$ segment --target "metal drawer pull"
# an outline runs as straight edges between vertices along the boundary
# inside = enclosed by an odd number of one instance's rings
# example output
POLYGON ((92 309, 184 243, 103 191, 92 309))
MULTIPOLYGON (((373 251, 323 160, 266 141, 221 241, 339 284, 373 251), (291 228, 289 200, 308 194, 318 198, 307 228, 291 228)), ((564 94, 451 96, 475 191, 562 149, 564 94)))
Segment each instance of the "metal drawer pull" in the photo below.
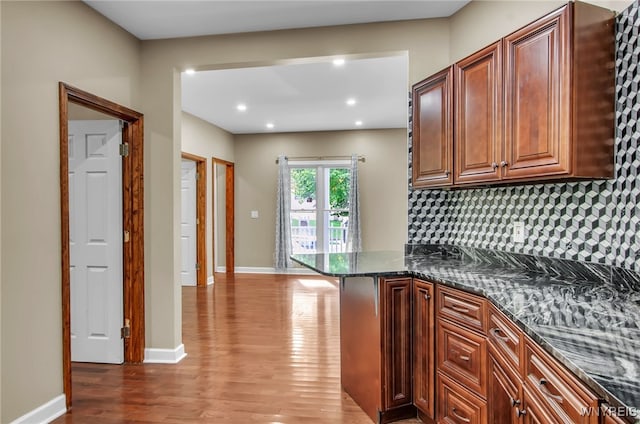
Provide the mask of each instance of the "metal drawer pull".
POLYGON ((521 404, 521 401, 517 399, 510 397, 510 402, 512 407, 513 407, 517 406, 521 404))
POLYGON ((541 392, 546 396, 558 402, 559 403, 563 403, 563 399, 561 396, 557 395, 553 395, 546 386, 548 382, 546 379, 542 378, 539 381, 539 387, 541 392))
POLYGON ((491 328, 489 331, 490 333, 494 338, 499 340, 505 343, 507 343, 511 340, 509 338, 505 336, 501 336, 500 333, 502 333, 502 330, 498 328, 491 328))
POLYGON ((455 407, 453 407, 451 411, 454 416, 460 420, 464 422, 471 422, 471 420, 470 419, 465 417, 458 414, 455 407))
POLYGON ((451 305, 451 309, 452 309, 458 312, 463 313, 468 313, 470 312, 469 309, 460 307, 456 305, 451 305))
POLYGON ((470 359, 470 357, 466 355, 462 356, 464 355, 458 355, 459 359, 464 360, 462 361, 468 362, 470 359))
POLYGON ((516 412, 516 416, 519 418, 525 415, 526 415, 526 411, 525 409, 519 410, 521 409, 517 409, 516 412))

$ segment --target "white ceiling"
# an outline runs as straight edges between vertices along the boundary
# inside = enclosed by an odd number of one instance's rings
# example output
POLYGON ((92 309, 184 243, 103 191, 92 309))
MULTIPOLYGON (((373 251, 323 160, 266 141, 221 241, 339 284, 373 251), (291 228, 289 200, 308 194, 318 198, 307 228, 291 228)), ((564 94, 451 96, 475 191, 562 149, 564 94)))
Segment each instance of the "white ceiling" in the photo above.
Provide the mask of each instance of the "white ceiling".
POLYGON ((289 132, 331 130, 344 130, 360 128, 407 128, 408 76, 407 56, 391 57, 347 60, 343 66, 337 67, 329 60, 314 63, 198 72, 192 75, 182 74, 182 98, 183 110, 235 134, 269 132, 289 132), (241 103, 246 105, 247 111, 240 111, 235 108, 241 103), (355 99, 355 105, 347 105, 347 99, 355 99), (266 123, 273 123, 274 129, 267 129, 266 123), (357 127, 355 121, 361 121, 363 126, 357 127))
MULTIPOLYGON (((408 70, 407 55, 391 57, 347 60, 343 67, 334 67, 329 57, 310 64, 308 59, 303 63, 274 66, 196 72, 192 75, 182 74, 182 109, 234 134, 250 133, 390 128, 407 128, 408 70), (246 104, 247 110, 241 113, 235 107, 240 103, 246 104), (357 99, 354 106, 345 105, 348 98, 357 99), (271 130, 265 126, 268 122, 275 124, 271 130), (362 121, 362 126, 356 126, 355 121, 362 121)), ((260 0, 209 1, 129 0, 83 0, 91 7, 142 40, 336 25, 451 16, 470 0, 403 0, 389 1, 367 0, 290 0, 282 1, 260 0)))

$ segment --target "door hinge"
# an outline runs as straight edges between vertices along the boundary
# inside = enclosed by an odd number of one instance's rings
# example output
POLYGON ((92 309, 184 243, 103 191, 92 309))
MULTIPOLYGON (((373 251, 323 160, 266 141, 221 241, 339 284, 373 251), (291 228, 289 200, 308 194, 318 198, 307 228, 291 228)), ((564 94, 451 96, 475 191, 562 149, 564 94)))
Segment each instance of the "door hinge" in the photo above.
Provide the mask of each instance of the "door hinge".
POLYGON ((198 270, 200 270, 200 264, 198 263, 195 264, 195 269, 198 270))
POLYGON ((119 145, 119 152, 121 156, 126 157, 129 155, 129 144, 127 143, 123 143, 119 145))
POLYGON ((199 180, 200 178, 200 173, 196 172, 195 177, 196 180, 199 180))
POLYGON ((131 336, 130 320, 129 319, 125 319, 125 322, 124 327, 121 328, 121 338, 126 339, 130 338, 131 336))
POLYGON ((125 230, 123 234, 123 242, 126 243, 130 241, 130 232, 127 230, 125 230))
POLYGON ((200 222, 199 218, 196 218, 196 225, 199 225, 200 223, 200 222))

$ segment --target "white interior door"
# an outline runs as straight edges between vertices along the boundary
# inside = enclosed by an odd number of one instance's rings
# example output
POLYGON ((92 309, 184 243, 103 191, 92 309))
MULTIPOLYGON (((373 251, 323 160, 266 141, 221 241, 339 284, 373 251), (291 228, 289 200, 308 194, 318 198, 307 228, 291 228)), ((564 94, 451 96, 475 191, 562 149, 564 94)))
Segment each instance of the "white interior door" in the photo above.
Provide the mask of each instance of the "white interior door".
POLYGON ((123 323, 122 212, 122 162, 119 153, 121 134, 119 120, 69 121, 69 196, 71 303, 71 361, 107 363, 124 363, 124 347, 120 332, 123 323))
POLYGON ((181 278, 181 284, 187 286, 195 286, 197 282, 196 265, 197 260, 196 231, 196 161, 182 159, 181 186, 181 243, 182 255, 181 278))

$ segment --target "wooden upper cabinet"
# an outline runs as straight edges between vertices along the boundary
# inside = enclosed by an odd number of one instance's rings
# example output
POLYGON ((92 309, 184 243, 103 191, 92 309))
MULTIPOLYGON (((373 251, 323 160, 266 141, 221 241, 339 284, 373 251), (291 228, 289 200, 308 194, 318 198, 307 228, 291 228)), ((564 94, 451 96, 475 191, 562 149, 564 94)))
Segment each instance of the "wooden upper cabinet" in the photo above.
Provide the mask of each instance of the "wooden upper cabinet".
POLYGON ((484 182, 500 180, 501 170, 499 166, 502 156, 502 112, 503 108, 502 89, 502 42, 497 42, 457 63, 455 67, 455 168, 455 183, 484 182))
POLYGON ((569 6, 565 6, 542 19, 531 24, 512 34, 504 39, 505 47, 506 68, 505 72, 506 114, 505 178, 566 174, 571 172, 570 154, 571 150, 570 129, 570 90, 571 86, 569 32, 571 27, 569 6))
POLYGON ((453 181, 453 158, 452 154, 453 130, 453 67, 450 67, 414 85, 412 90, 413 106, 412 153, 412 184, 414 188, 452 185, 453 181))
POLYGON ((505 146, 503 179, 541 180, 550 179, 609 178, 613 176, 614 106, 614 25, 612 12, 586 3, 572 2, 504 38, 505 146))
POLYGON ((613 177, 614 165, 613 151, 615 130, 615 40, 613 11, 583 2, 570 2, 564 6, 466 58, 449 68, 415 85, 413 89, 413 187, 467 186, 482 183, 488 184, 556 180, 575 180, 613 177), (453 167, 451 161, 452 149, 455 156, 453 167))

